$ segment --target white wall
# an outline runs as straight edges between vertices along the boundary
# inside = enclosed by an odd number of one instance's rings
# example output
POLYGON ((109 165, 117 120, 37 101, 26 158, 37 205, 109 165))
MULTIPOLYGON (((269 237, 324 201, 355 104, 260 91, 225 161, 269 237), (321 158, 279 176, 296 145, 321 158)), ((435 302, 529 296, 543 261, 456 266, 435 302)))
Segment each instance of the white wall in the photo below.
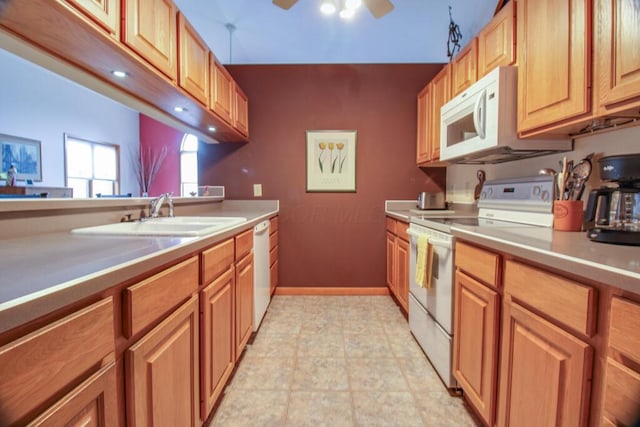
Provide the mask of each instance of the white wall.
MULTIPOLYGON (((558 161, 565 156, 575 163, 590 153, 595 153, 595 159, 610 155, 640 153, 640 126, 605 132, 599 134, 577 138, 574 145, 574 151, 493 165, 454 165, 447 168, 447 201, 466 203, 473 203, 473 189, 477 183, 476 172, 479 168, 485 170, 487 179, 495 179, 536 175, 541 168, 552 168, 559 171, 558 161)), ((583 195, 585 201, 589 191, 593 188, 598 188, 601 184, 599 180, 598 163, 593 161, 594 170, 583 195)))
POLYGON ((12 135, 41 141, 43 181, 35 185, 52 186, 64 186, 64 133, 91 141, 112 143, 120 146, 120 167, 121 192, 137 194, 137 185, 132 170, 130 158, 131 148, 139 146, 139 116, 137 112, 4 50, 0 49, 0 133, 12 135))

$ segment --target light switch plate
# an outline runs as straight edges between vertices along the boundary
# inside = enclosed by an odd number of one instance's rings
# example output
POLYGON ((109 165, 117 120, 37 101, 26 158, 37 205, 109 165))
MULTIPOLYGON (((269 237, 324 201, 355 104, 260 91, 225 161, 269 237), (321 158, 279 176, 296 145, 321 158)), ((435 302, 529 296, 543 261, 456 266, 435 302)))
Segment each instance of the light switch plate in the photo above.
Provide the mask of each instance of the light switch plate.
POLYGON ((254 193, 254 197, 262 197, 262 185, 260 184, 254 184, 253 187, 254 193))

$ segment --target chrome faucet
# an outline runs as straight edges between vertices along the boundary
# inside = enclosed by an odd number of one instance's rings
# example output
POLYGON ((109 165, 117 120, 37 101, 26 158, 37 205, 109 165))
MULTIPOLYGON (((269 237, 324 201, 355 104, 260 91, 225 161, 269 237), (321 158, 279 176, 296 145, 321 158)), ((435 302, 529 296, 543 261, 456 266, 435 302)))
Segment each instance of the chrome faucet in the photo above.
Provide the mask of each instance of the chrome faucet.
POLYGON ((162 193, 160 196, 152 200, 150 204, 150 218, 157 218, 163 205, 165 201, 168 203, 169 208, 169 212, 168 217, 174 217, 173 198, 172 200, 173 193, 162 193))

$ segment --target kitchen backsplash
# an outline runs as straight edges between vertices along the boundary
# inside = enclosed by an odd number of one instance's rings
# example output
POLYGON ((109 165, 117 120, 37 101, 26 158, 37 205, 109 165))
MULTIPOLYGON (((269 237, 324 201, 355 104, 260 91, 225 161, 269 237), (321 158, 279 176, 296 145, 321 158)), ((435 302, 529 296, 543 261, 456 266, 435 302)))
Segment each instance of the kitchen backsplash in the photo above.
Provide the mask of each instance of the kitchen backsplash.
POLYGON ((595 153, 594 158, 594 169, 583 194, 583 201, 587 198, 589 191, 601 185, 597 165, 597 159, 608 155, 640 153, 640 126, 606 132, 590 136, 576 138, 573 151, 569 152, 491 165, 453 165, 447 168, 447 187, 446 200, 450 202, 463 203, 474 203, 473 193, 477 183, 476 170, 481 169, 485 170, 487 180, 525 176, 537 175, 540 169, 545 168, 559 169, 559 161, 566 155, 568 160, 576 162, 591 153, 595 153))

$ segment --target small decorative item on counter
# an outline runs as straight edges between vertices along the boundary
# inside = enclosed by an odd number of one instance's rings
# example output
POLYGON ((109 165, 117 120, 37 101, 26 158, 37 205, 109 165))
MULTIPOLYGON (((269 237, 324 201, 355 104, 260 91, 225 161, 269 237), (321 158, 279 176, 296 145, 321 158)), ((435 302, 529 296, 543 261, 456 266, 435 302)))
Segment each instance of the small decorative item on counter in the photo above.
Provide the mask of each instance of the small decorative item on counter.
POLYGON ((17 170, 14 164, 11 164, 10 167, 7 172, 6 185, 7 186, 16 186, 17 170))

